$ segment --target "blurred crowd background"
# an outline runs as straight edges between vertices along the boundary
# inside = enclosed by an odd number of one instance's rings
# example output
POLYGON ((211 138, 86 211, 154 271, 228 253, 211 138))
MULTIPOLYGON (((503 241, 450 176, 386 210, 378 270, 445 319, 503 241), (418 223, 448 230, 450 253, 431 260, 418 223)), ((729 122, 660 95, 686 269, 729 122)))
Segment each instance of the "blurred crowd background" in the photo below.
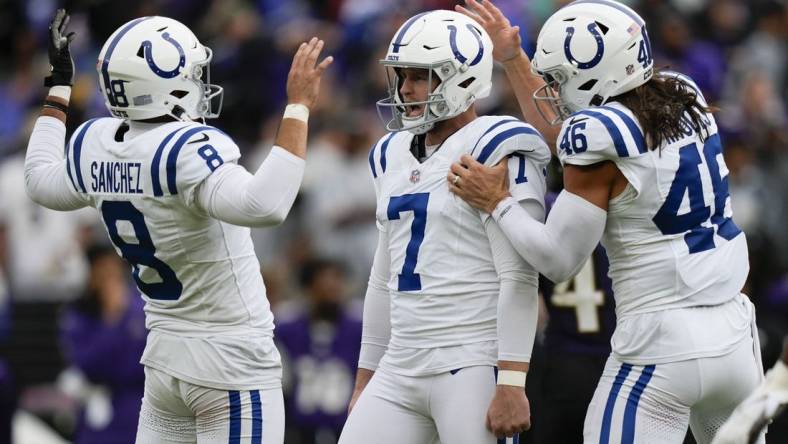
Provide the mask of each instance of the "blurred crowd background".
MULTIPOLYGON (((385 75, 378 63, 397 27, 417 11, 453 7, 455 0, 73 0, 2 0, 0 11, 0 443, 9 441, 11 422, 24 443, 70 442, 111 444, 133 442, 144 377, 138 360, 146 340, 141 299, 129 278, 128 267, 115 255, 93 209, 67 214, 40 208, 26 198, 22 181, 25 145, 45 94, 47 24, 57 7, 66 7, 72 15, 70 28, 78 34, 72 46, 77 72, 68 124, 70 131, 87 118, 107 115, 94 66, 105 39, 124 22, 142 15, 165 15, 185 22, 214 53, 211 78, 226 89, 222 115, 214 124, 232 136, 242 149, 242 162, 253 172, 269 151, 285 102, 285 79, 297 44, 316 34, 326 41, 326 52, 337 58, 323 82, 319 105, 312 113, 306 178, 293 210, 282 227, 252 231, 269 297, 277 317, 277 334, 285 361, 285 384, 288 412, 287 443, 334 444, 352 388, 361 330, 361 304, 377 237, 374 222, 375 200, 366 157, 371 146, 384 132, 373 103, 385 95, 385 75)), ((657 64, 690 74, 717 108, 736 222, 749 236, 751 271, 746 290, 758 308, 764 365, 772 366, 788 328, 788 19, 785 0, 643 0, 629 2, 647 21, 657 64)), ((564 2, 548 0, 496 0, 511 21, 522 27, 524 48, 530 55, 541 23, 564 2)), ((496 67, 492 96, 478 103, 480 113, 521 115, 504 73, 496 67)), ((551 189, 560 190, 560 168, 555 164, 548 177, 551 189)), ((778 424, 769 442, 788 442, 778 424)))

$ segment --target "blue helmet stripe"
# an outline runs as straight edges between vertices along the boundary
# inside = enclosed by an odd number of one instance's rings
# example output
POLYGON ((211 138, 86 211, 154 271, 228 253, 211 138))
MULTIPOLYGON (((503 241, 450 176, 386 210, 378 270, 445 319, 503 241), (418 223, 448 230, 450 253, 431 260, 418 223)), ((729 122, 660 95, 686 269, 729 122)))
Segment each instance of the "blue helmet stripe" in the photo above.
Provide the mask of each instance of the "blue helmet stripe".
POLYGON ((617 153, 619 157, 629 157, 629 153, 621 133, 616 125, 612 120, 612 119, 602 113, 589 110, 584 110, 576 113, 572 116, 583 115, 595 118, 605 126, 612 139, 617 153))
POLYGON ((75 139, 73 150, 74 172, 76 174, 79 187, 83 193, 87 192, 83 179, 80 165, 82 145, 85 135, 90 126, 99 119, 91 119, 83 125, 75 139))
POLYGON ((537 136, 541 135, 535 130, 531 128, 523 126, 518 126, 513 128, 503 131, 492 138, 482 149, 477 161, 481 163, 485 163, 493 153, 494 153, 498 146, 506 140, 517 135, 526 134, 537 136))
POLYGON ((639 153, 646 153, 647 149, 644 137, 634 120, 628 115, 622 111, 613 107, 603 106, 599 108, 614 112, 626 125, 635 143, 639 153))
POLYGON ((115 36, 110 43, 102 61, 101 68, 101 73, 104 83, 105 94, 108 98, 112 106, 115 106, 113 97, 111 93, 110 78, 109 79, 108 67, 110 60, 116 46, 120 40, 128 31, 139 23, 153 17, 143 17, 134 20, 125 25, 115 36))
POLYGON ((617 2, 609 0, 578 0, 571 3, 567 6, 578 4, 587 4, 585 3, 605 5, 616 9, 625 14, 635 21, 641 27, 645 26, 645 22, 636 14, 633 11, 617 2))
POLYGON ((175 135, 186 126, 182 126, 173 131, 164 138, 158 147, 155 153, 152 161, 151 170, 152 185, 154 194, 154 196, 163 196, 163 193, 160 179, 159 168, 164 149, 169 142, 175 135))
POLYGON ((398 53, 403 39, 405 34, 410 27, 414 24, 417 19, 418 19, 429 12, 424 12, 413 17, 408 20, 402 27, 397 35, 393 44, 393 48, 392 53, 398 53))

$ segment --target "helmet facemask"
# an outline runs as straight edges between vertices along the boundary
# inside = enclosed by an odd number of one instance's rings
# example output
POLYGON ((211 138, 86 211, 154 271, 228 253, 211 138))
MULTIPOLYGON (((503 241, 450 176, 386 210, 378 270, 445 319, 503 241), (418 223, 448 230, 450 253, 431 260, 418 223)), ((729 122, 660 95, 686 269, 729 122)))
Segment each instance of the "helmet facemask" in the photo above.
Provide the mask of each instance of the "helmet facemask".
POLYGON ((180 97, 171 93, 171 97, 165 103, 169 110, 167 114, 179 120, 185 121, 193 119, 210 119, 219 117, 223 103, 223 87, 211 83, 210 66, 213 56, 212 49, 204 47, 207 56, 204 60, 194 63, 190 74, 186 75, 187 80, 195 83, 200 94, 195 104, 194 98, 188 95, 180 97))
POLYGON ((534 73, 542 77, 546 84, 533 93, 533 97, 537 110, 542 117, 548 124, 553 125, 559 124, 570 116, 573 112, 571 108, 561 96, 560 92, 562 83, 563 85, 569 79, 562 68, 558 68, 545 72, 541 72, 534 70, 534 73), (550 118, 544 113, 541 104, 546 103, 552 110, 555 116, 554 118, 550 118))
POLYGON ((401 131, 406 130, 416 134, 423 134, 431 130, 436 122, 453 117, 450 113, 450 108, 444 95, 444 87, 451 78, 458 73, 450 61, 433 64, 399 63, 392 63, 385 60, 380 62, 385 66, 389 96, 376 103, 380 118, 385 122, 387 131, 401 131), (440 81, 432 91, 428 93, 427 100, 421 101, 405 102, 400 92, 402 77, 398 70, 406 68, 422 69, 427 71, 427 84, 431 86, 435 77, 440 81), (408 117, 406 106, 419 105, 423 110, 420 116, 408 117), (390 110, 391 118, 387 119, 384 115, 384 110, 390 110))

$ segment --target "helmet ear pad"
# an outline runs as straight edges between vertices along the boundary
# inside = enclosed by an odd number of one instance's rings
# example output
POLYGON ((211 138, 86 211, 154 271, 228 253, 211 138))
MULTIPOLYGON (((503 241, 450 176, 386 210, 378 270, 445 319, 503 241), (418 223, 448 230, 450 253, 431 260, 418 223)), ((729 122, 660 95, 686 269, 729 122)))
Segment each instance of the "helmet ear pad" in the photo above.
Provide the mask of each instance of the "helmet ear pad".
POLYGON ((135 19, 123 25, 111 35, 102 48, 97 65, 99 80, 107 108, 114 116, 134 120, 146 120, 167 116, 182 120, 192 120, 217 117, 221 107, 222 88, 210 84, 210 63, 213 54, 210 49, 202 45, 194 34, 186 26, 175 20, 164 17, 153 16, 135 19))
POLYGON ((489 95, 492 80, 492 42, 480 25, 465 15, 448 10, 437 10, 415 16, 403 24, 393 37, 386 58, 380 62, 388 68, 415 68, 428 69, 431 77, 440 80, 425 102, 425 111, 418 119, 405 117, 398 108, 402 101, 398 91, 398 83, 392 83, 393 76, 389 75, 389 97, 377 102, 379 112, 389 131, 407 130, 422 133, 430 130, 435 122, 455 117, 468 109, 475 100, 489 95), (383 117, 383 110, 389 110, 393 116, 390 121, 383 117))
POLYGON ((636 88, 649 80, 653 74, 653 60, 649 38, 643 20, 631 9, 621 4, 580 0, 561 9, 550 17, 540 31, 532 65, 535 72, 544 77, 547 83, 554 80, 552 88, 558 91, 558 97, 551 97, 542 90, 534 99, 546 101, 563 114, 572 113, 585 108, 604 104, 609 98, 636 88))

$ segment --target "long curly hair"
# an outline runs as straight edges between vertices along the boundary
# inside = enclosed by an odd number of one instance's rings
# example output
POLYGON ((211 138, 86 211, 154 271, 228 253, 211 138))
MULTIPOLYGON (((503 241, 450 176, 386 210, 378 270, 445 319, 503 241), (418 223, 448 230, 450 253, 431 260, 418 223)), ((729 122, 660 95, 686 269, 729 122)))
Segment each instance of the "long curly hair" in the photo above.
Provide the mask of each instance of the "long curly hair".
POLYGON ((658 70, 648 82, 632 90, 609 99, 618 102, 630 109, 637 118, 644 132, 644 136, 651 150, 661 148, 666 140, 679 138, 682 134, 682 118, 687 115, 696 133, 704 140, 708 135, 708 131, 704 123, 703 114, 714 112, 718 109, 711 106, 705 106, 698 101, 698 94, 693 87, 675 76, 662 72, 658 70))

